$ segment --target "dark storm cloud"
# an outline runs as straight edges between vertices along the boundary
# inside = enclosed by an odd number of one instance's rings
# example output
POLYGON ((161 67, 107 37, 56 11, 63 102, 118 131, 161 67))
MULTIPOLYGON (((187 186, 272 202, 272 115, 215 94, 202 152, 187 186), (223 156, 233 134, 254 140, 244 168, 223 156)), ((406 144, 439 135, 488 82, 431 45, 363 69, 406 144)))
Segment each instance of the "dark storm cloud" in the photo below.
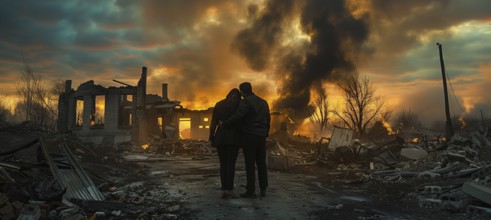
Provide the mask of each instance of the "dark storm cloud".
MULTIPOLYGON (((447 75, 447 80, 453 87, 452 91, 449 89, 451 96, 457 96, 457 101, 453 100, 450 105, 454 107, 464 106, 465 102, 463 102, 464 97, 472 101, 472 104, 477 106, 471 109, 470 115, 475 115, 476 108, 485 108, 491 100, 488 96, 482 96, 489 87, 489 70, 481 69, 482 66, 489 62, 489 54, 491 54, 491 45, 487 44, 491 35, 488 24, 475 24, 461 27, 449 38, 443 39, 443 54, 445 61, 445 67, 447 75), (469 89, 474 89, 474 91, 468 92, 469 89)), ((436 38, 419 47, 408 52, 402 58, 398 73, 403 73, 396 76, 396 81, 403 82, 410 82, 433 81, 436 85, 441 86, 442 79, 438 49, 434 42, 440 39, 436 38)), ((425 96, 425 99, 434 99, 427 102, 429 108, 440 108, 436 103, 442 102, 442 97, 429 94, 425 96)), ((441 112, 423 111, 429 117, 438 117, 441 112)), ((415 96, 416 89, 407 91, 408 96, 415 96)), ((415 106, 420 105, 415 98, 411 104, 415 106)), ((442 91, 434 90, 436 93, 442 94, 442 91)))
MULTIPOLYGON (((491 1, 481 0, 462 1, 456 0, 444 0, 436 1, 417 0, 413 1, 370 1, 370 21, 372 33, 371 44, 376 51, 367 68, 375 74, 380 74, 390 78, 396 83, 402 83, 401 87, 406 88, 406 92, 397 99, 404 100, 404 104, 410 106, 430 123, 435 120, 440 120, 444 114, 442 110, 443 101, 441 85, 441 75, 439 57, 436 42, 442 42, 447 73, 449 77, 447 80, 452 83, 457 100, 451 96, 451 107, 456 108, 464 105, 464 98, 475 100, 480 100, 479 103, 490 103, 486 98, 480 98, 478 93, 467 92, 468 88, 476 86, 475 79, 483 74, 480 69, 481 65, 488 62, 491 49, 488 44, 490 36, 488 23, 491 19, 490 7, 491 9, 491 1), (428 89, 427 81, 432 83, 433 89, 428 89), (404 86, 404 83, 413 83, 410 88, 404 86), (469 81, 475 82, 470 85, 469 81)), ((461 112, 454 111, 457 115, 461 112)), ((450 91, 452 96, 454 91, 450 91)))
MULTIPOLYGON (((92 79, 106 83, 115 78, 133 81, 139 77, 141 66, 149 66, 149 76, 176 85, 186 84, 188 86, 171 86, 169 90, 189 101, 203 100, 204 93, 198 94, 193 90, 217 91, 216 87, 223 88, 224 82, 217 83, 217 78, 232 76, 240 60, 230 57, 229 45, 233 36, 240 26, 238 19, 245 3, 219 0, 207 1, 145 1, 139 2, 126 0, 108 1, 90 1, 55 2, 51 1, 8 1, 0 9, 0 28, 3 32, 0 36, 0 65, 7 67, 1 74, 16 73, 22 71, 22 54, 35 71, 53 78, 80 80, 92 79), (174 76, 153 76, 153 70, 162 65, 177 69, 174 76), (206 20, 211 16, 216 20, 208 24, 206 20)), ((156 80, 149 83, 150 90, 161 85, 156 80)))
MULTIPOLYGON (((442 41, 443 47, 443 53, 447 74, 451 77, 460 77, 471 76, 479 73, 479 66, 489 61, 489 54, 491 54, 491 45, 483 43, 488 41, 491 33, 487 34, 483 34, 480 30, 486 29, 488 25, 482 24, 469 28, 460 30, 460 32, 454 34, 453 38, 448 38, 442 41)), ((437 79, 441 78, 440 62, 438 49, 435 43, 438 39, 434 39, 426 44, 407 53, 401 58, 400 72, 416 72, 410 76, 415 80, 437 79)))
POLYGON ((91 79, 110 83, 111 78, 123 79, 129 82, 137 81, 142 66, 149 66, 149 84, 154 91, 159 91, 160 82, 168 82, 171 96, 188 101, 200 101, 212 96, 224 97, 221 93, 248 77, 259 76, 255 85, 257 92, 282 97, 275 103, 278 108, 289 109, 301 116, 308 107, 311 90, 319 89, 322 82, 338 80, 346 72, 355 72, 359 55, 366 52, 365 44, 374 50, 371 72, 389 74, 407 82, 423 79, 435 82, 438 78, 439 65, 434 41, 428 49, 420 49, 427 44, 420 37, 434 39, 443 38, 449 74, 472 76, 479 70, 478 66, 489 58, 489 47, 485 44, 488 33, 471 34, 474 30, 461 34, 449 31, 450 27, 472 20, 489 19, 490 1, 482 0, 460 1, 456 0, 438 1, 369 1, 367 12, 361 16, 353 16, 344 3, 363 2, 358 0, 332 1, 298 1, 288 0, 242 1, 210 0, 206 1, 174 0, 159 1, 155 0, 136 1, 130 0, 101 1, 91 0, 65 1, 43 1, 23 0, 2 2, 0 10, 0 78, 14 75, 22 70, 22 53, 35 71, 46 77, 78 80, 83 81, 91 79), (300 31, 310 39, 288 44, 293 21, 300 21, 300 31), (160 75, 152 72, 159 68, 168 70, 160 75), (276 84, 280 90, 271 92, 276 84), (231 47, 234 52, 241 56, 232 56, 231 47), (258 72, 250 74, 249 68, 258 72))
MULTIPOLYGON (((47 73, 57 73, 58 77, 68 73, 63 71, 78 69, 87 64, 95 64, 112 60, 111 54, 103 51, 99 52, 93 50, 121 49, 126 50, 122 46, 126 40, 120 37, 125 33, 125 29, 118 31, 105 31, 100 28, 104 26, 124 26, 128 24, 135 14, 131 9, 97 1, 72 1, 68 2, 40 1, 7 1, 0 9, 0 28, 2 32, 0 49, 6 53, 0 53, 0 58, 2 65, 7 65, 20 71, 22 69, 18 64, 22 62, 22 54, 26 57, 26 61, 30 63, 36 71, 47 73)), ((94 68, 89 68, 84 71, 87 76, 99 74, 95 65, 94 68)))
POLYGON ((483 0, 472 0, 468 1, 452 0, 435 0, 431 1, 421 0, 413 1, 371 1, 373 7, 370 14, 372 25, 376 30, 382 40, 381 44, 377 45, 379 50, 382 49, 381 53, 390 52, 389 54, 399 53, 409 49, 420 43, 419 38, 421 35, 430 31, 445 31, 451 26, 457 25, 463 22, 474 20, 487 20, 491 19, 491 14, 488 9, 491 8, 491 1, 483 0))

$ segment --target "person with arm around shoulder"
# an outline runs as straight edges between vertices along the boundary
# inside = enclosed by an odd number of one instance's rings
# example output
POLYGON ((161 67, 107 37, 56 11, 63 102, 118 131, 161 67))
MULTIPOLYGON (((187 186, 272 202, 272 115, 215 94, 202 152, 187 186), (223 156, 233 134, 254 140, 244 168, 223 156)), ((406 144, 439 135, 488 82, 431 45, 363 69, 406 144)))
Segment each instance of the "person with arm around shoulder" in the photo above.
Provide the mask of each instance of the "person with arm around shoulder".
POLYGON ((237 198, 238 196, 233 192, 234 188, 235 167, 240 143, 240 131, 239 124, 227 127, 218 126, 218 122, 226 120, 236 112, 241 99, 239 90, 235 88, 228 93, 226 98, 216 103, 212 113, 212 117, 210 125, 210 132, 209 139, 211 142, 212 146, 216 147, 218 153, 220 165, 220 176, 222 193, 221 198, 237 198))

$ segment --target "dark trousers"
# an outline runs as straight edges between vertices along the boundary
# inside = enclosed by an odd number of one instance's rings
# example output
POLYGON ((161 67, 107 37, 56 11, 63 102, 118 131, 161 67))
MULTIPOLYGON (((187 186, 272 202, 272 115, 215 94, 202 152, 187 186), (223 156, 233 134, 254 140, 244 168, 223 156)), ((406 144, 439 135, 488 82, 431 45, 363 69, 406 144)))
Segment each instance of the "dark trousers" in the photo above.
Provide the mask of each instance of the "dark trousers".
POLYGON ((221 184, 222 190, 233 190, 234 185, 235 167, 236 162, 238 155, 239 146, 235 145, 219 145, 221 146, 217 146, 218 156, 219 154, 220 166, 220 170, 221 184))
POLYGON ((268 186, 268 182, 266 162, 266 137, 249 134, 245 133, 242 137, 244 158, 245 160, 246 172, 247 182, 246 189, 248 193, 255 193, 255 167, 257 164, 259 186, 261 191, 265 191, 268 186))

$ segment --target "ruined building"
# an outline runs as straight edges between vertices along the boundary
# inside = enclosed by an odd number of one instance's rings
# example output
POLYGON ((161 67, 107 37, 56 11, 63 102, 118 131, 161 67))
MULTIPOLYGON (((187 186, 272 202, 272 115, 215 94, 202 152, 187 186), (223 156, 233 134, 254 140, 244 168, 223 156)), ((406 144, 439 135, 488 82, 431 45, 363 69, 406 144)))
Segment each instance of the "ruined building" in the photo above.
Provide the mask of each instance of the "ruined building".
POLYGON ((141 145, 149 142, 150 138, 158 137, 169 138, 198 139, 207 139, 208 135, 212 109, 204 110, 191 110, 183 108, 178 101, 169 101, 166 83, 162 84, 162 92, 161 96, 146 93, 147 81, 147 68, 143 67, 137 86, 134 86, 119 82, 125 86, 118 87, 104 87, 96 84, 91 80, 81 84, 76 90, 72 89, 71 80, 66 81, 64 92, 60 96, 58 107, 59 112, 58 119, 58 130, 62 133, 72 133, 82 140, 98 144, 111 145, 131 141, 141 145))

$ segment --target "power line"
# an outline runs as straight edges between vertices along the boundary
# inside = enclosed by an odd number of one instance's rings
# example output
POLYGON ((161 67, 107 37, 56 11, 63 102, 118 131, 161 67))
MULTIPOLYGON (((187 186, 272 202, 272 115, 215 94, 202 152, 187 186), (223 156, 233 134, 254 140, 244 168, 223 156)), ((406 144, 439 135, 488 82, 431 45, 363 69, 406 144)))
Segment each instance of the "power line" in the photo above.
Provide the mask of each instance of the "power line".
POLYGON ((461 105, 460 104, 455 94, 451 81, 448 74, 446 70, 445 69, 445 73, 447 77, 448 81, 449 84, 453 95, 456 103, 457 103, 457 105, 461 111, 461 113, 462 115, 465 111, 461 105))

